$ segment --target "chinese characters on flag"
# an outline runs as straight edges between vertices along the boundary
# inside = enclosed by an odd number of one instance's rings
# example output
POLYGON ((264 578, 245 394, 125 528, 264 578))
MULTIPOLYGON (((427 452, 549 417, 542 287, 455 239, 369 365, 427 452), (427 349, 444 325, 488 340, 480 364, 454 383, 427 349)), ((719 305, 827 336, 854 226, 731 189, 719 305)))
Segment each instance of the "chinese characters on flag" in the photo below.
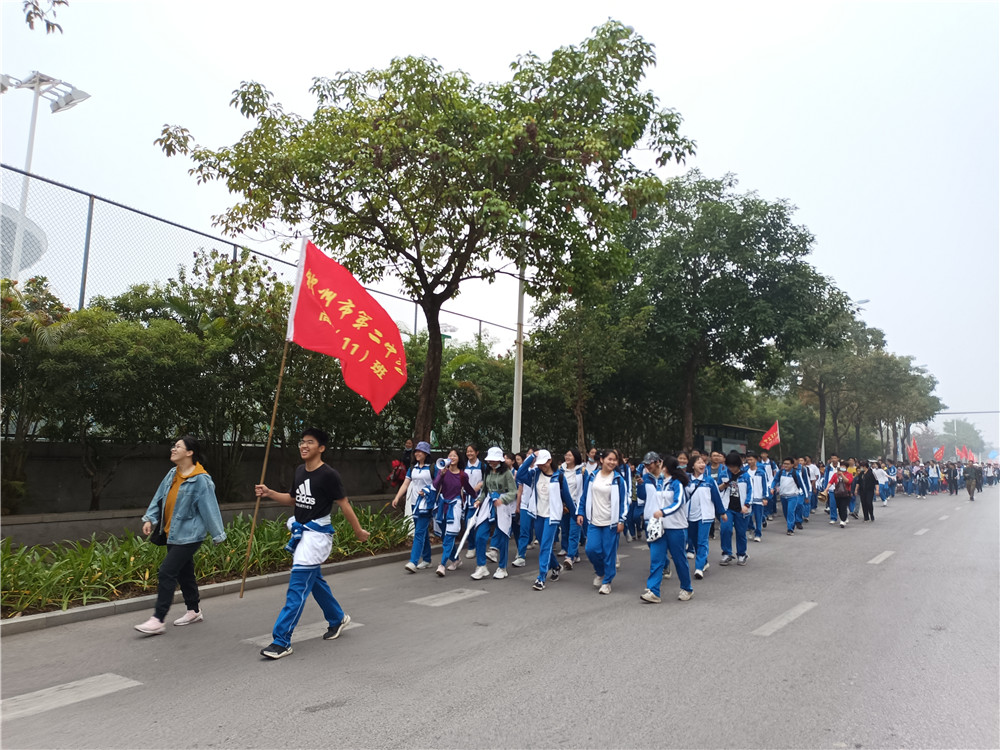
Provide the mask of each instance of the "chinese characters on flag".
POLYGON ((759 445, 766 450, 770 450, 775 445, 780 444, 780 431, 777 419, 773 426, 768 430, 760 441, 759 445))
POLYGON ((378 414, 407 381, 405 353, 398 328, 388 314, 361 285, 346 268, 327 256, 309 241, 305 241, 298 269, 298 274, 289 315, 286 338, 307 349, 338 358, 346 385, 369 401, 378 414))

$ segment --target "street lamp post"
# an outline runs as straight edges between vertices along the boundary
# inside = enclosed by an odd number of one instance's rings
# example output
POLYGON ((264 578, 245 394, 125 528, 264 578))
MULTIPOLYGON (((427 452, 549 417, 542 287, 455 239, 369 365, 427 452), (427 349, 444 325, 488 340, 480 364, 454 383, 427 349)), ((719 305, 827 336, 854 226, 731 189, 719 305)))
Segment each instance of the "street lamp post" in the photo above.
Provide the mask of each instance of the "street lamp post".
POLYGON ((50 109, 54 114, 71 108, 90 97, 87 93, 64 81, 33 70, 27 79, 19 80, 5 74, 0 77, 0 93, 6 93, 9 88, 31 89, 34 95, 25 163, 20 207, 9 277, 15 281, 19 275, 24 235, 24 222, 30 185, 30 175, 38 111, 40 99, 44 98, 51 102, 50 109))

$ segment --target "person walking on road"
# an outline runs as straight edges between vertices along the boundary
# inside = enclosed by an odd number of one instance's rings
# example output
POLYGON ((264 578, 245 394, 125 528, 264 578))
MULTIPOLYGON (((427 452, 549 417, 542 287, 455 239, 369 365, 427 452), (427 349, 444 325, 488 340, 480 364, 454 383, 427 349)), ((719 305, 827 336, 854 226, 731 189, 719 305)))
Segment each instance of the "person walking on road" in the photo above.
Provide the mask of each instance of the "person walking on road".
POLYGON ((873 503, 875 494, 878 488, 878 481, 876 476, 867 460, 861 460, 859 467, 859 472, 855 477, 854 481, 857 486, 857 493, 866 519, 874 521, 873 503))
POLYGON ((156 527, 164 534, 167 553, 158 570, 158 592, 153 614, 147 621, 134 627, 146 636, 165 633, 165 619, 179 583, 187 609, 184 615, 174 621, 174 626, 185 626, 203 621, 193 558, 208 533, 216 545, 224 540, 226 536, 213 481, 202 465, 201 447, 193 435, 184 435, 171 446, 170 459, 174 465, 161 482, 144 516, 142 531, 148 538, 156 527))
POLYGON ((292 486, 288 492, 277 492, 260 483, 254 488, 258 497, 274 500, 282 505, 295 506, 294 514, 287 520, 292 536, 286 548, 293 553, 293 562, 284 605, 274 625, 272 634, 273 642, 259 652, 266 658, 279 659, 292 653, 291 635, 300 618, 307 599, 311 593, 327 618, 328 628, 322 639, 329 640, 337 639, 351 620, 334 596, 322 574, 321 566, 328 558, 332 549, 334 531, 331 521, 331 513, 335 502, 347 519, 357 539, 363 542, 371 535, 361 525, 345 493, 339 473, 322 460, 329 439, 327 433, 317 428, 309 428, 300 433, 299 450, 303 463, 296 467, 292 486))
POLYGON ((488 467, 484 475, 481 491, 474 505, 476 512, 473 517, 480 519, 474 533, 477 566, 471 577, 476 580, 480 580, 490 575, 487 565, 487 547, 490 541, 490 530, 492 522, 498 536, 495 543, 498 553, 498 567, 493 577, 497 579, 506 578, 513 505, 516 499, 516 485, 514 477, 505 463, 502 448, 492 447, 487 451, 486 462, 488 467), (482 503, 488 503, 492 506, 488 511, 482 508, 482 503))
POLYGON ((617 555, 619 536, 623 530, 629 506, 630 492, 623 475, 616 470, 621 462, 619 452, 615 449, 609 449, 600 454, 599 469, 585 475, 583 496, 577 510, 577 521, 579 525, 588 524, 585 552, 594 569, 595 575, 594 582, 599 594, 610 594, 612 582, 617 572, 617 555))
POLYGON ((409 573, 431 567, 431 548, 429 528, 435 505, 436 494, 433 488, 433 480, 437 472, 436 466, 430 463, 431 444, 421 440, 413 451, 413 463, 408 470, 405 478, 392 502, 392 507, 396 509, 401 498, 405 496, 405 515, 411 519, 414 531, 411 557, 404 567, 409 573))
POLYGON ((438 463, 439 471, 433 481, 433 487, 438 493, 438 503, 434 520, 436 534, 443 540, 442 551, 442 559, 435 573, 440 577, 444 577, 447 570, 457 570, 463 563, 457 548, 457 538, 461 532, 463 517, 463 497, 474 492, 464 468, 463 462, 457 449, 451 449, 446 459, 440 459, 438 463))
POLYGON ((664 577, 669 577, 669 557, 673 558, 680 585, 679 600, 689 601, 693 593, 685 550, 688 523, 687 518, 688 497, 683 488, 690 482, 686 472, 678 466, 677 459, 672 456, 661 459, 658 454, 650 452, 642 459, 646 469, 637 492, 645 498, 644 515, 647 532, 646 536, 650 554, 650 569, 645 591, 639 597, 647 603, 660 603, 661 584, 664 577))
MULTIPOLYGON (((846 471, 846 467, 838 465, 830 476, 828 484, 828 492, 834 496, 831 502, 839 515, 840 528, 845 528, 848 522, 849 506, 852 494, 852 483, 855 477, 846 471)), ((865 521, 874 520, 873 514, 866 510, 865 521)), ((830 524, 837 523, 831 519, 830 524)))

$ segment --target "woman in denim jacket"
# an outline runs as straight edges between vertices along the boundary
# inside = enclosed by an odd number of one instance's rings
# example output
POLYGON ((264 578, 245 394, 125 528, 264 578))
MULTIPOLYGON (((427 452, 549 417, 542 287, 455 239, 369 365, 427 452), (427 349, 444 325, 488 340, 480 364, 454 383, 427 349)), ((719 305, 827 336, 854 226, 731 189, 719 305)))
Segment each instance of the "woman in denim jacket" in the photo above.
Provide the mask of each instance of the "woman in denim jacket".
POLYGON ((153 615, 134 629, 149 636, 165 633, 165 617, 171 605, 176 587, 179 583, 187 609, 186 613, 173 622, 176 627, 203 621, 193 558, 208 533, 217 545, 226 538, 224 527, 212 479, 202 466, 200 445, 192 435, 185 435, 172 446, 170 458, 175 465, 161 482, 143 518, 143 533, 148 537, 156 526, 160 525, 167 536, 167 553, 159 568, 157 599, 153 615))

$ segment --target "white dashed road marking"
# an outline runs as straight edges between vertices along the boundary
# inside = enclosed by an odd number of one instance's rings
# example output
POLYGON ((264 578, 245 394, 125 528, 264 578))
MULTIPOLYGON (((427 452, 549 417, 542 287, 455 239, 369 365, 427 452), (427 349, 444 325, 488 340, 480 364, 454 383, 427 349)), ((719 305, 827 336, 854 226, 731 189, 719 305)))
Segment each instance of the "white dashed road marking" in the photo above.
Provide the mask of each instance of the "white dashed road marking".
POLYGON ((939 518, 940 521, 946 520, 950 517, 948 515, 944 515, 939 518))
POLYGON ((5 699, 0 704, 0 711, 3 721, 11 720, 33 715, 54 709, 61 708, 83 701, 141 685, 141 683, 116 674, 108 673, 40 690, 30 693, 5 699))
POLYGON ((887 559, 894 554, 894 551, 886 551, 881 553, 872 559, 868 561, 868 564, 872 564, 876 565, 881 563, 887 559))
POLYGON ((461 589, 460 588, 416 599, 408 602, 425 606, 435 607, 446 606, 467 599, 479 596, 488 593, 482 590, 461 589))
POLYGON ((914 536, 915 535, 922 535, 928 532, 931 529, 925 528, 915 532, 914 536))
POLYGON ((754 635, 766 637, 771 635, 787 625, 813 608, 817 606, 817 602, 802 602, 781 615, 765 624, 753 632, 754 635))

